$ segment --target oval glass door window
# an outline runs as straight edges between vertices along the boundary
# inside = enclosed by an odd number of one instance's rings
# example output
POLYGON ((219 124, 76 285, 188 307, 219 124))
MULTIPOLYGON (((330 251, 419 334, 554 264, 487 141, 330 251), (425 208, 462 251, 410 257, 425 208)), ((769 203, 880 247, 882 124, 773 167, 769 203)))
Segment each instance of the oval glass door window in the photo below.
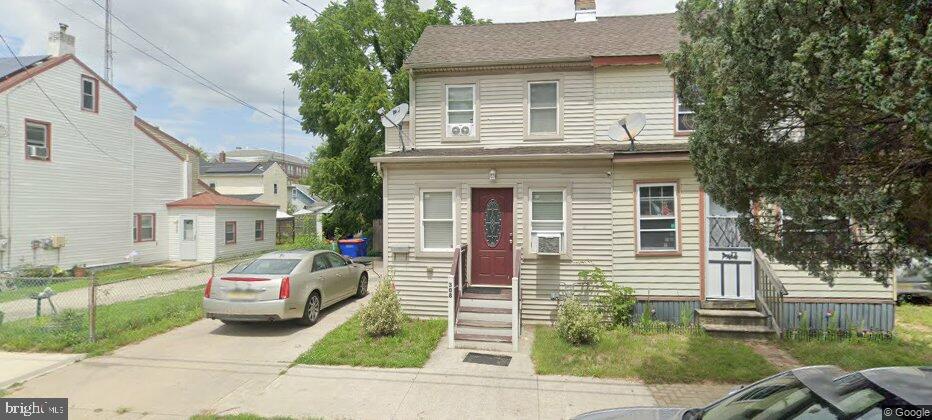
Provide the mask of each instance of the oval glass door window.
POLYGON ((489 248, 494 248, 498 245, 501 238, 502 218, 502 213, 499 205, 494 198, 488 201, 486 207, 484 224, 486 241, 489 248))

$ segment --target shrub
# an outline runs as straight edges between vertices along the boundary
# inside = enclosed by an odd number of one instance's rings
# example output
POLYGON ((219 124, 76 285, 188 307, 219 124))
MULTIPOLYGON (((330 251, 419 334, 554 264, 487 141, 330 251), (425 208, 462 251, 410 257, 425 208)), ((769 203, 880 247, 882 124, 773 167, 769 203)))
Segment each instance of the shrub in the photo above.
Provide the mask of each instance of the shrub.
POLYGON ((602 313, 603 317, 609 319, 612 325, 630 325, 633 311, 636 301, 633 288, 628 287, 624 287, 612 281, 607 280, 603 270, 597 266, 593 270, 585 270, 578 273, 580 281, 586 283, 591 283, 601 288, 603 292, 595 297, 595 300, 602 313))
POLYGON ((302 235, 297 235, 292 242, 278 245, 277 249, 281 251, 301 249, 312 250, 327 250, 331 249, 331 244, 324 239, 312 234, 304 234, 302 235))
POLYGON ((361 326, 364 333, 372 337, 376 337, 394 335, 400 330, 405 319, 397 294, 392 284, 392 277, 388 276, 387 278, 380 282, 369 303, 364 306, 360 311, 361 326))
POLYGON ((558 311, 557 317, 556 328, 559 335, 567 342, 574 345, 589 344, 597 342, 599 334, 602 329, 601 323, 603 318, 596 309, 584 305, 576 296, 569 298, 563 302, 558 311))

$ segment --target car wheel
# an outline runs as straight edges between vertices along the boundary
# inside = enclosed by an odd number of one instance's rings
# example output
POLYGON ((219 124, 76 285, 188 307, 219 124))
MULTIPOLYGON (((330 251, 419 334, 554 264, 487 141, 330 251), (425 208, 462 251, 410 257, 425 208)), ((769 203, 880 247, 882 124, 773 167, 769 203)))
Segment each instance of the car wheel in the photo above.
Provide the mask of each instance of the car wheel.
POLYGON ((355 297, 360 298, 365 297, 368 292, 368 277, 367 273, 363 272, 359 279, 357 292, 355 297))
POLYGON ((302 316, 298 321, 300 324, 310 326, 317 322, 321 308, 321 301, 319 293, 316 291, 311 293, 306 304, 304 312, 302 316))

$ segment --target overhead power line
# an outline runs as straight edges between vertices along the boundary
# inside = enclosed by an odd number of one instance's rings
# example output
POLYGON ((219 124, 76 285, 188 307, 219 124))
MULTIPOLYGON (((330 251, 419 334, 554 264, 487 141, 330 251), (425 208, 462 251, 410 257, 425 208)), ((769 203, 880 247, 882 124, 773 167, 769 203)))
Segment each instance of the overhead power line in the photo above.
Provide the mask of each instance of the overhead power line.
MULTIPOLYGON (((101 153, 106 156, 122 164, 126 164, 128 163, 111 155, 104 149, 99 146, 87 137, 68 116, 52 99, 35 78, 35 76, 30 76, 28 80, 32 82, 51 104, 85 141, 91 145, 101 153)), ((28 71, 28 69, 23 63, 3 36, 0 33, 0 41, 2 41, 6 48, 21 67, 22 71, 28 71)))
MULTIPOLYGON (((112 32, 112 36, 123 43, 149 58, 183 76, 199 85, 243 106, 272 119, 278 118, 264 111, 224 89, 216 83, 201 75, 161 48, 143 36, 137 31, 129 26, 126 22, 117 16, 111 13, 112 17, 117 20, 135 34, 167 56, 180 64, 185 68, 203 79, 208 83, 202 81, 162 60, 123 38, 112 32)), ((106 29, 95 22, 62 2, 61 0, 53 0, 58 4, 86 22, 102 30, 106 29)), ((302 122, 286 114, 284 116, 300 124, 302 122)), ((104 7, 96 0, 91 0, 99 7, 104 7)))

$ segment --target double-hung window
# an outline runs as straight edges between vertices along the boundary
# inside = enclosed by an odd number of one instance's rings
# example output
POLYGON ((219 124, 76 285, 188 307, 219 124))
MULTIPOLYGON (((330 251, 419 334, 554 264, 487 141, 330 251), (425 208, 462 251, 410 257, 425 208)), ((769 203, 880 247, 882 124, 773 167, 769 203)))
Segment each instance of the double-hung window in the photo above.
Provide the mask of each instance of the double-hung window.
POLYGON ((255 223, 255 235, 254 237, 255 241, 263 241, 264 239, 264 220, 256 220, 255 223))
POLYGON ((533 252, 540 254, 560 254, 565 252, 566 246, 566 219, 564 199, 565 193, 561 190, 531 190, 530 195, 530 217, 531 247, 533 252))
POLYGON ((672 252, 678 251, 677 187, 676 183, 637 184, 637 219, 638 251, 649 252, 663 251, 672 252))
POLYGON ((81 76, 81 109, 86 111, 97 112, 98 106, 98 82, 96 79, 86 76, 81 76))
POLYGON ((453 250, 455 234, 454 230, 453 191, 421 191, 421 229, 422 251, 428 251, 446 252, 453 250))
POLYGON ((237 227, 235 221, 226 221, 225 224, 225 244, 236 244, 237 227))
POLYGON ((25 126, 25 138, 26 158, 36 160, 50 160, 50 147, 51 139, 50 134, 51 128, 50 124, 34 121, 27 120, 25 126))
POLYGON ((135 242, 140 242, 155 241, 155 214, 151 213, 136 213, 134 216, 134 221, 133 236, 135 242))
POLYGON ((546 81, 542 82, 530 82, 528 85, 528 116, 529 118, 528 129, 529 134, 534 135, 558 134, 559 130, 558 82, 554 81, 546 81))
POLYGON ((475 130, 476 111, 475 108, 475 85, 447 85, 446 90, 446 135, 452 137, 472 137, 476 135, 475 130))
POLYGON ((676 131, 686 133, 694 131, 694 111, 683 104, 678 94, 676 97, 676 131))

